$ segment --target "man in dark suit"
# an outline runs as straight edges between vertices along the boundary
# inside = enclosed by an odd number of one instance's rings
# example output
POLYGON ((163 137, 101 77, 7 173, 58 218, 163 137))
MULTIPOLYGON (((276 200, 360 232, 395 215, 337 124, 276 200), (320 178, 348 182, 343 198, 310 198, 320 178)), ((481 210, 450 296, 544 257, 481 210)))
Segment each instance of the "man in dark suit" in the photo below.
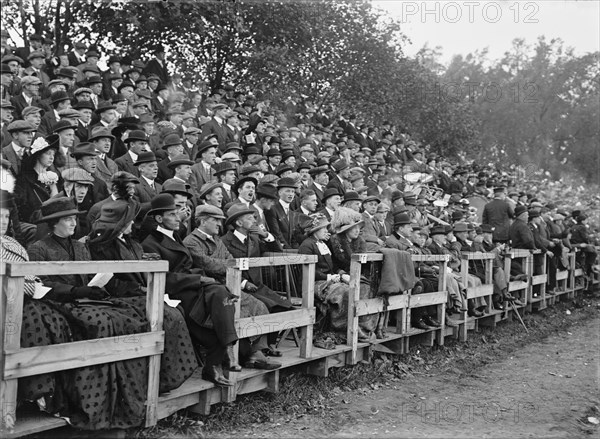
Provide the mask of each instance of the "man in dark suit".
POLYGON ((72 51, 68 53, 69 66, 78 66, 86 62, 85 53, 88 47, 82 42, 76 42, 72 51))
POLYGON ((345 181, 349 176, 349 165, 345 159, 341 159, 332 164, 334 171, 332 177, 327 185, 327 188, 333 188, 337 189, 338 193, 343 196, 346 192, 346 188, 345 181))
POLYGON ((162 149, 167 152, 167 157, 160 161, 158 165, 158 175, 157 180, 160 184, 171 178, 173 178, 174 174, 173 168, 169 166, 170 162, 176 157, 184 153, 183 141, 178 134, 172 133, 174 134, 168 134, 164 139, 162 149))
POLYGON ((279 199, 271 209, 265 211, 265 216, 269 229, 279 243, 286 249, 297 249, 305 237, 302 234, 299 224, 301 214, 292 210, 291 205, 295 196, 296 184, 294 179, 290 178, 282 178, 277 182, 277 187, 279 199))
POLYGON ((216 134, 219 145, 225 145, 228 140, 226 125, 227 116, 229 115, 229 108, 224 104, 218 104, 211 109, 214 113, 214 116, 206 123, 202 126, 202 134, 201 139, 204 140, 209 134, 216 134))
POLYGON ((147 135, 142 130, 132 130, 124 141, 124 142, 128 149, 128 152, 114 160, 120 170, 128 172, 139 178, 139 171, 135 164, 136 161, 139 154, 146 151, 150 151, 147 135))
POLYGON ((143 152, 138 155, 135 165, 139 170, 139 179, 140 183, 136 184, 134 197, 141 205, 142 212, 145 213, 150 207, 152 199, 162 191, 162 186, 158 183, 155 180, 158 174, 158 162, 153 152, 143 152))
POLYGON ((232 347, 238 339, 234 322, 235 309, 234 304, 236 297, 213 279, 205 277, 201 269, 193 267, 193 259, 189 251, 175 232, 179 227, 179 218, 173 196, 167 193, 156 196, 151 203, 151 210, 147 213, 153 216, 158 226, 142 243, 144 251, 158 254, 160 258, 169 261, 165 290, 172 299, 181 300, 189 332, 194 341, 207 349, 206 362, 203 371, 203 377, 217 384, 228 386, 234 384, 222 375, 221 364, 225 361, 229 370, 238 372, 242 369, 234 360, 232 347))
POLYGON ((198 191, 204 184, 215 181, 213 166, 215 162, 217 147, 209 141, 203 141, 198 148, 197 158, 200 160, 191 167, 192 172, 189 181, 190 185, 198 191))
MULTIPOLYGON (((272 234, 258 228, 254 210, 247 208, 242 203, 231 206, 227 212, 228 217, 225 223, 225 228, 232 227, 223 237, 222 241, 234 258, 250 258, 259 257, 265 252, 278 252, 282 251, 272 234)), ((242 272, 242 290, 252 294, 266 305, 270 312, 284 311, 292 308, 291 303, 262 283, 261 268, 252 268, 242 272)))
POLYGON ((313 190, 317 196, 318 205, 317 210, 321 209, 323 205, 322 202, 323 194, 329 182, 329 178, 328 173, 329 169, 328 166, 318 166, 309 170, 309 173, 313 181, 309 187, 309 189, 313 190))
POLYGON ((23 109, 29 106, 36 106, 40 107, 40 86, 42 85, 42 81, 38 78, 34 76, 26 76, 21 79, 22 91, 19 95, 13 96, 10 101, 15 108, 14 113, 17 117, 21 117, 23 109))
POLYGON ((148 77, 153 74, 159 78, 163 85, 166 85, 169 81, 169 75, 167 67, 166 68, 165 51, 161 45, 157 45, 153 52, 154 57, 148 62, 142 72, 144 76, 148 77))
POLYGON ((27 122, 21 120, 17 120, 8 125, 7 130, 12 138, 11 143, 2 149, 2 154, 11 164, 11 170, 16 178, 21 172, 21 167, 22 159, 30 153, 28 151, 31 147, 34 130, 33 126, 27 122))
POLYGON ((222 201, 222 207, 234 201, 236 195, 233 188, 236 182, 236 173, 237 169, 235 164, 229 161, 223 161, 213 167, 213 175, 215 176, 222 187, 223 200, 222 201))

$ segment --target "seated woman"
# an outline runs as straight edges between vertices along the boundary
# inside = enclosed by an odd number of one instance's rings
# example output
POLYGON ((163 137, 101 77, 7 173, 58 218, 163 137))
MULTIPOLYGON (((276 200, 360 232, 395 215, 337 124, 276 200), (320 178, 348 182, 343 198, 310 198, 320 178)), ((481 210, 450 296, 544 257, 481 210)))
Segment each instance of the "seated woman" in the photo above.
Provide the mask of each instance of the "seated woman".
POLYGON ((29 156, 24 158, 22 164, 21 173, 17 180, 15 195, 20 221, 36 223, 37 218, 32 216, 38 210, 43 202, 56 195, 62 188, 62 182, 54 166, 54 161, 55 155, 59 148, 59 139, 58 135, 54 134, 45 138, 38 138, 33 142, 29 156))
MULTIPOLYGON (((337 235, 330 239, 331 235, 328 229, 329 223, 323 214, 316 214, 311 216, 311 222, 304 225, 305 232, 308 237, 303 241, 298 250, 300 254, 318 255, 315 278, 315 294, 321 314, 327 317, 326 326, 335 331, 344 332, 347 328, 348 296, 350 278, 349 274, 350 256, 347 265, 336 263, 336 258, 324 242, 331 241, 331 245, 336 247, 341 254, 340 236, 343 241, 349 229, 354 241, 360 239, 359 234, 362 221, 361 214, 347 208, 339 208, 335 213, 332 225, 336 227, 337 235)), ((361 324, 358 332, 359 340, 365 341, 370 338, 363 329, 365 319, 361 317, 361 324)), ((369 286, 361 284, 361 297, 369 293, 369 286)), ((374 327, 369 326, 367 332, 373 331, 374 327)))
MULTIPOLYGON (((88 246, 93 260, 119 260, 128 261, 143 260, 145 256, 141 245, 130 237, 134 220, 139 212, 140 206, 132 200, 125 200, 119 199, 102 205, 100 216, 92 226, 88 246)), ((160 381, 159 392, 165 392, 178 387, 189 377, 198 366, 192 342, 182 313, 176 308, 165 305, 164 310, 163 330, 165 331, 164 352, 161 358, 160 381)), ((113 292, 113 297, 126 300, 145 312, 147 287, 146 276, 140 273, 120 273, 115 275, 106 286, 107 290, 113 292)))
MULTIPOLYGON (((66 318, 49 304, 43 301, 33 299, 37 279, 32 276, 27 276, 24 283, 24 299, 20 341, 23 348, 61 343, 72 341, 71 330, 66 318)), ((2 168, 0 168, 0 183, 2 187, 0 194, 0 257, 3 262, 26 262, 30 260, 25 249, 14 237, 20 238, 19 234, 20 230, 18 216, 12 193, 14 189, 14 178, 9 170, 10 164, 3 161, 2 168)), ((19 379, 18 386, 18 406, 27 401, 36 402, 45 410, 51 413, 63 412, 65 400, 63 390, 67 381, 61 372, 31 376, 19 379)))
MULTIPOLYGON (((143 422, 145 414, 145 389, 147 385, 147 359, 140 358, 80 368, 62 372, 68 377, 65 408, 60 415, 68 417, 73 425, 82 429, 93 430, 139 426, 143 422)), ((74 341, 140 333, 148 331, 148 323, 143 309, 127 300, 115 298, 108 301, 108 292, 103 288, 88 286, 89 275, 57 275, 40 276, 45 285, 51 289, 41 300, 62 313, 69 320, 74 341), (83 299, 92 299, 103 303, 85 303, 83 299)), ((52 234, 30 246, 28 250, 31 261, 92 261, 86 245, 72 239, 76 224, 76 215, 80 213, 71 199, 62 197, 49 199, 42 204, 40 221, 45 222, 49 225, 52 234)))

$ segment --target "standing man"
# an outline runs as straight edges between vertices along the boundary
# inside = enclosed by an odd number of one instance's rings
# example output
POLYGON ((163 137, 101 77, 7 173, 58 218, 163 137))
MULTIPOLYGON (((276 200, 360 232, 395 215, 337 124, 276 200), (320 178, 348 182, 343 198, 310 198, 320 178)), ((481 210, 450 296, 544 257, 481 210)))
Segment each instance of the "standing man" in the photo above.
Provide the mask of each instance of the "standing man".
POLYGON ((124 142, 128 149, 128 152, 114 160, 120 170, 128 172, 139 178, 139 171, 135 164, 140 153, 147 151, 149 151, 148 139, 144 131, 138 130, 132 130, 124 141, 124 142))
POLYGON ((509 238, 509 230, 511 226, 511 219, 514 215, 514 211, 510 203, 506 202, 506 188, 502 186, 494 188, 494 199, 485 205, 484 208, 482 218, 482 224, 486 224, 494 227, 493 238, 495 242, 506 243, 509 238))

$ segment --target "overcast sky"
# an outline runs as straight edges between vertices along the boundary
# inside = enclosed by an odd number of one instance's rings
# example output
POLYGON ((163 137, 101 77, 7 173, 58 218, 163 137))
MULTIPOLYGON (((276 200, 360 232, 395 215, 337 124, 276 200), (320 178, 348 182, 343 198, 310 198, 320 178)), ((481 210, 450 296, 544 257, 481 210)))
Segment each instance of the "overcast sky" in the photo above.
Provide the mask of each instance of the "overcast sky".
POLYGON ((567 47, 573 47, 577 54, 600 51, 600 0, 572 0, 520 1, 507 0, 489 1, 466 0, 462 1, 415 1, 373 0, 374 6, 387 10, 391 15, 400 19, 403 24, 403 31, 413 42, 404 48, 405 54, 412 56, 426 44, 430 47, 442 46, 442 60, 445 64, 456 54, 465 55, 478 49, 489 48, 489 57, 493 59, 500 58, 511 46, 511 41, 515 38, 523 38, 530 43, 534 43, 540 35, 545 35, 547 40, 558 37, 562 39, 567 47))

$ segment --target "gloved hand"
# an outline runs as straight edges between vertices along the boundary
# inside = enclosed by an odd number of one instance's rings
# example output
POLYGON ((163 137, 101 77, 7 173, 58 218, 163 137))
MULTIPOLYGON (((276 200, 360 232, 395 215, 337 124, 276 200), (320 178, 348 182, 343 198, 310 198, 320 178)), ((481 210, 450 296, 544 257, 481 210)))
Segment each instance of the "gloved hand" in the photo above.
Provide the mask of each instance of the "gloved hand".
POLYGON ((258 287, 254 284, 250 282, 247 282, 245 286, 244 290, 249 293, 253 293, 257 291, 258 289, 258 287))
POLYGON ((107 298, 109 295, 107 291, 103 288, 97 287, 79 286, 81 287, 73 287, 71 291, 73 295, 76 299, 86 298, 96 300, 101 300, 107 298))

